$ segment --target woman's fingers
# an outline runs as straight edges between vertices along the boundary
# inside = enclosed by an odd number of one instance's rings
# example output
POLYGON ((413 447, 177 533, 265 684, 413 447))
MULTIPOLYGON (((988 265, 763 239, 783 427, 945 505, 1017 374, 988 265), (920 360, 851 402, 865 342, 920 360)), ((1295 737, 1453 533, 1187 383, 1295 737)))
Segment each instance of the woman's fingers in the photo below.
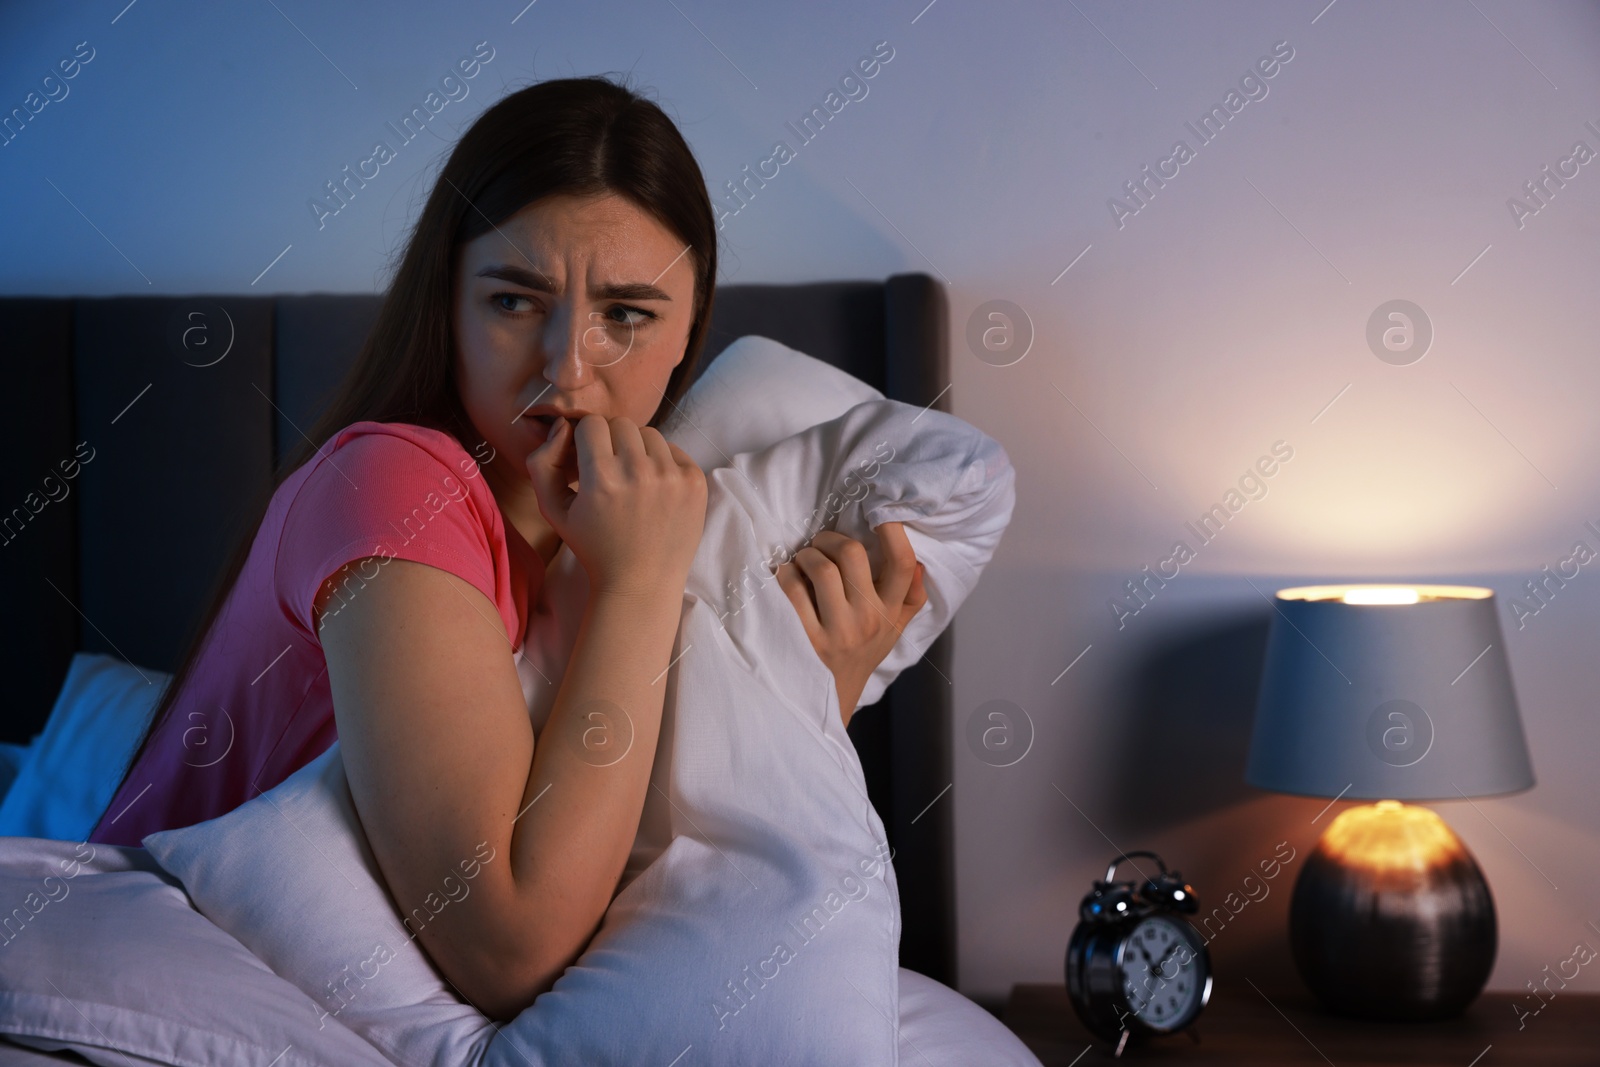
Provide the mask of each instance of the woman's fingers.
POLYGON ((917 570, 918 562, 908 537, 901 522, 886 522, 876 527, 884 557, 884 566, 876 584, 878 594, 884 605, 899 606, 905 602, 917 570))
POLYGON ((611 484, 636 478, 647 467, 663 473, 673 469, 669 447, 658 431, 651 427, 641 427, 625 417, 608 418, 597 415, 587 415, 578 421, 573 434, 578 470, 592 477, 591 485, 611 484))
POLYGON ((874 590, 869 557, 864 545, 844 534, 824 530, 813 536, 811 547, 823 553, 834 565, 838 572, 846 600, 852 605, 869 603, 874 590))
POLYGON ((581 481, 584 476, 596 474, 614 458, 615 454, 609 422, 604 416, 591 414, 581 417, 572 427, 572 437, 576 466, 581 481))
POLYGON ((661 469, 670 470, 678 464, 672 451, 672 447, 666 440, 659 430, 651 426, 639 427, 639 432, 645 454, 661 469))
POLYGON ((923 565, 917 560, 900 522, 881 524, 877 529, 884 552, 883 572, 875 583, 866 546, 836 531, 822 531, 775 572, 781 587, 795 609, 816 653, 834 675, 841 716, 846 725, 874 672, 901 637, 906 626, 927 601, 923 565))
POLYGON ((568 486, 574 479, 576 456, 573 440, 573 429, 566 419, 556 419, 545 441, 529 455, 526 463, 539 507, 545 518, 559 528, 564 526, 572 501, 577 494, 568 486))
POLYGON ((903 631, 921 608, 926 604, 928 599, 925 586, 925 565, 918 561, 904 601, 901 605, 897 629, 903 631))
POLYGON ((775 578, 800 617, 804 629, 814 642, 821 629, 821 624, 818 618, 809 580, 802 574, 795 562, 791 561, 778 566, 775 578))
POLYGON ((643 462, 648 455, 639 427, 629 419, 621 416, 609 420, 610 439, 613 453, 627 467, 643 462))
POLYGON ((813 544, 801 549, 795 554, 793 562, 800 568, 809 582, 816 605, 816 614, 823 628, 831 630, 846 624, 852 619, 851 606, 838 565, 813 544))
MULTIPOLYGON (((889 522, 876 527, 884 553, 883 571, 874 582, 868 553, 862 543, 835 531, 820 531, 802 553, 809 551, 820 553, 832 567, 827 567, 813 555, 810 567, 803 568, 808 577, 818 576, 825 584, 822 591, 838 590, 844 606, 860 612, 874 611, 900 631, 927 600, 923 579, 924 569, 917 559, 900 522, 889 522)), ((823 624, 830 625, 819 591, 818 608, 823 624)), ((797 553, 796 562, 801 562, 801 554, 797 553)))
POLYGON ((587 459, 614 454, 610 425, 610 421, 605 416, 590 414, 577 419, 572 426, 574 443, 580 458, 587 459))

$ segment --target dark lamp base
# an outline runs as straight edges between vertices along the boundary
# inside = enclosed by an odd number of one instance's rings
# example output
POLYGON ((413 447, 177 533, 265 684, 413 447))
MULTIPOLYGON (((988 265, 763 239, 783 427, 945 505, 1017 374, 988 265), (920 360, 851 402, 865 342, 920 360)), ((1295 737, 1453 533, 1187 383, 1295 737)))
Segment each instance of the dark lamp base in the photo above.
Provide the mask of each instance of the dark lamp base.
POLYGON ((1329 826, 1298 875, 1290 908, 1291 949, 1301 978, 1330 1012, 1359 1018, 1415 1021, 1444 1019, 1458 1015, 1479 995, 1488 979, 1497 951, 1496 915, 1490 890, 1473 856, 1442 820, 1429 809, 1382 801, 1375 805, 1347 809, 1329 826))

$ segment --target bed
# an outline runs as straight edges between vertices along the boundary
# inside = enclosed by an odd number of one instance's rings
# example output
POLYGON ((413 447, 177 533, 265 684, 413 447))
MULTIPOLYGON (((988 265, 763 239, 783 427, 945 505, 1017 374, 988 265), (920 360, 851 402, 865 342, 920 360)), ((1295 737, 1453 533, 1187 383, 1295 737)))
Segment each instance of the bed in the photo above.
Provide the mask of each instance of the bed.
MULTIPOLYGON (((0 298, 0 331, 8 338, 14 384, 0 431, 12 460, 0 474, 1 591, 29 620, 4 647, 13 695, 0 722, 1 764, 20 761, 47 718, 75 652, 100 652, 156 670, 173 670, 217 569, 257 495, 266 491, 275 465, 317 413, 356 353, 378 307, 376 295, 312 295, 281 297, 0 298)), ((862 765, 871 802, 884 824, 902 887, 900 966, 948 985, 954 982, 950 803, 936 803, 950 781, 949 637, 945 635, 872 706, 853 717, 849 731, 862 765)), ((924 274, 902 274, 884 280, 719 288, 701 370, 738 337, 758 333, 823 359, 897 400, 944 411, 948 385, 946 311, 941 286, 924 274)))

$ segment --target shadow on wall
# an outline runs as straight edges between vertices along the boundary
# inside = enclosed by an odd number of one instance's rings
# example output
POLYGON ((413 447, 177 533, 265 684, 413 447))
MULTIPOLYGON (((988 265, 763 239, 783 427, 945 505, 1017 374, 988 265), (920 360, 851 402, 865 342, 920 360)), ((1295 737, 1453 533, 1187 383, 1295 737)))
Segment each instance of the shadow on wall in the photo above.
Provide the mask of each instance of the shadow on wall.
POLYGON ((1246 785, 1244 775, 1270 619, 1266 612, 1176 630, 1159 639, 1146 655, 1134 658, 1131 677, 1116 689, 1128 694, 1111 745, 1110 781, 1121 825, 1130 836, 1148 833, 1259 797, 1260 793, 1246 785))

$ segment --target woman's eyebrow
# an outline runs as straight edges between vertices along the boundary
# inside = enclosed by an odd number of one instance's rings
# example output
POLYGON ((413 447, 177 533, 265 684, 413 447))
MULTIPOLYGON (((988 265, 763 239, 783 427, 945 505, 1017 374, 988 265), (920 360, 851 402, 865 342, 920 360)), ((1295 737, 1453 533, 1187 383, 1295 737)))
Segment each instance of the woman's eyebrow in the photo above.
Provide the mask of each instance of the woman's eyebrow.
MULTIPOLYGON (((478 277, 495 278, 516 284, 532 290, 554 295, 558 291, 553 282, 541 272, 512 264, 498 264, 486 267, 477 272, 478 277)), ((640 282, 625 282, 604 285, 590 295, 597 299, 621 299, 670 301, 671 297, 664 291, 652 284, 640 282)))

